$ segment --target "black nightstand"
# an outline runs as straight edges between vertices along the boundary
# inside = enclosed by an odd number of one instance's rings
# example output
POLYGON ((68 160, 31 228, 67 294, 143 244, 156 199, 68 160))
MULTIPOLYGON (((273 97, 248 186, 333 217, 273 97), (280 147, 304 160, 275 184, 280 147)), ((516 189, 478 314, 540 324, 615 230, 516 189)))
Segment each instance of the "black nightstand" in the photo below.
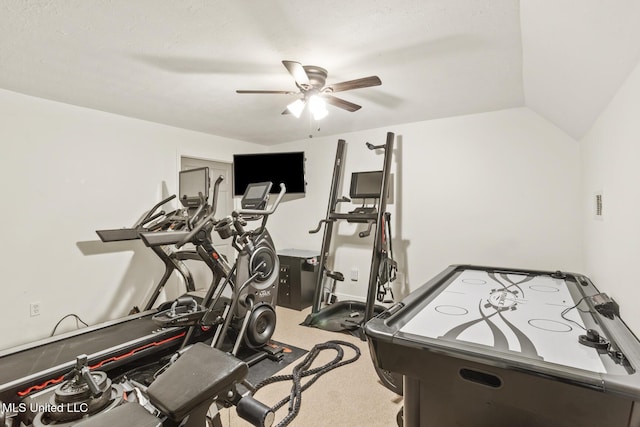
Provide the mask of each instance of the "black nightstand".
POLYGON ((280 261, 280 269, 278 291, 277 305, 297 310, 302 310, 312 305, 316 282, 319 269, 318 263, 319 253, 314 251, 294 249, 285 249, 278 252, 278 256, 280 261))

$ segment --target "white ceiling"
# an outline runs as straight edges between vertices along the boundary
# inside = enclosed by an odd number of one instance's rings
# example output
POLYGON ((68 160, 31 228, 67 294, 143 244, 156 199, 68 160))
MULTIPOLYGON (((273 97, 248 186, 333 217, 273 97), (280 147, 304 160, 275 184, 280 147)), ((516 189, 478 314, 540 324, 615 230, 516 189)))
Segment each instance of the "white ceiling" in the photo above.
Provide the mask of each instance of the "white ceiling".
POLYGON ((301 139, 309 135, 333 135, 357 130, 528 105, 577 139, 585 132, 638 61, 640 53, 640 8, 638 0, 479 0, 273 0, 269 1, 215 0, 0 0, 0 88, 104 111, 266 145, 301 139), (353 114, 330 106, 330 115, 320 122, 280 115, 294 95, 238 95, 235 89, 296 90, 293 80, 281 63, 285 59, 329 69, 328 84, 373 75, 381 77, 382 86, 339 93, 340 97, 364 107, 353 114))
POLYGON ((525 99, 526 105, 551 121, 575 138, 581 138, 609 102, 640 59, 640 0, 522 0, 521 5, 522 38, 524 55, 523 67, 525 99))

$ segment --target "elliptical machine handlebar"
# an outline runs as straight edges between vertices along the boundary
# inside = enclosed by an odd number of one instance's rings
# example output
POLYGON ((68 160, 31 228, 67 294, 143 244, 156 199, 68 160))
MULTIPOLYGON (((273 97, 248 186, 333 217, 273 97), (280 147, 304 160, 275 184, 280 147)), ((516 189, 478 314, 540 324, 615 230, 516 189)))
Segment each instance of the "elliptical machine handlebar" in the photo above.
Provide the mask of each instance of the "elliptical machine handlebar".
MULTIPOLYGON (((200 201, 200 203, 196 211, 192 216, 190 220, 188 220, 187 224, 189 229, 192 229, 199 216, 205 207, 206 203, 204 195, 200 192, 198 194, 200 201)), ((214 203, 215 205, 215 201, 214 199, 214 203)))
MULTIPOLYGON (((235 210, 228 216, 222 219, 216 224, 215 229, 221 238, 225 239, 234 235, 239 236, 242 241, 245 238, 247 233, 245 233, 244 226, 247 225, 247 220, 255 220, 262 216, 262 225, 256 229, 249 232, 249 234, 260 232, 265 228, 268 217, 275 212, 282 199, 286 193, 286 187, 284 183, 280 183, 280 191, 276 199, 270 209, 245 209, 235 210), (232 226, 236 230, 232 231, 232 226)), ((245 194, 242 204, 244 204, 245 194)))
POLYGON ((212 212, 208 215, 185 236, 180 242, 176 244, 176 248, 180 249, 181 247, 190 242, 199 231, 208 223, 214 219, 216 211, 218 194, 219 187, 224 178, 221 174, 217 179, 214 184, 213 196, 212 205, 212 212))

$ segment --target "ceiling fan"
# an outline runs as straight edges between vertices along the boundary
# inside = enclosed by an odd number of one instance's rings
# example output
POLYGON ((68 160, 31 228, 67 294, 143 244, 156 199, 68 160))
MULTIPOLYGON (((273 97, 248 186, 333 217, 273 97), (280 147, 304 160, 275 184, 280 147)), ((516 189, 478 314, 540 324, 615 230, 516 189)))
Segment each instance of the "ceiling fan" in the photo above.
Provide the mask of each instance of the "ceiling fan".
POLYGON ((292 76, 299 91, 255 90, 235 90, 240 94, 275 94, 302 95, 302 97, 289 104, 282 114, 292 114, 298 118, 307 106, 316 120, 323 118, 328 114, 326 107, 327 103, 336 107, 352 112, 359 110, 361 106, 332 95, 332 93, 381 85, 381 81, 377 75, 333 84, 325 86, 328 73, 326 69, 311 65, 304 65, 294 61, 283 60, 282 63, 292 76))

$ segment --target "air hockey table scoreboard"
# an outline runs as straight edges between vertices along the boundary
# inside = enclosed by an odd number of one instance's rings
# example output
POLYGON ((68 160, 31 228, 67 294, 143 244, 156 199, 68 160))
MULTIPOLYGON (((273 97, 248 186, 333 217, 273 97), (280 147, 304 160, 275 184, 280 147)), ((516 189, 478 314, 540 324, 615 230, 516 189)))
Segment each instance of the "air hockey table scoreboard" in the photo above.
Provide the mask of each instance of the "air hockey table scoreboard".
POLYGON ((497 427, 640 426, 640 343, 622 320, 616 303, 598 290, 588 278, 580 274, 459 265, 448 268, 404 299, 367 323, 365 329, 374 362, 380 370, 402 375, 404 384, 404 426, 488 426, 497 427))

